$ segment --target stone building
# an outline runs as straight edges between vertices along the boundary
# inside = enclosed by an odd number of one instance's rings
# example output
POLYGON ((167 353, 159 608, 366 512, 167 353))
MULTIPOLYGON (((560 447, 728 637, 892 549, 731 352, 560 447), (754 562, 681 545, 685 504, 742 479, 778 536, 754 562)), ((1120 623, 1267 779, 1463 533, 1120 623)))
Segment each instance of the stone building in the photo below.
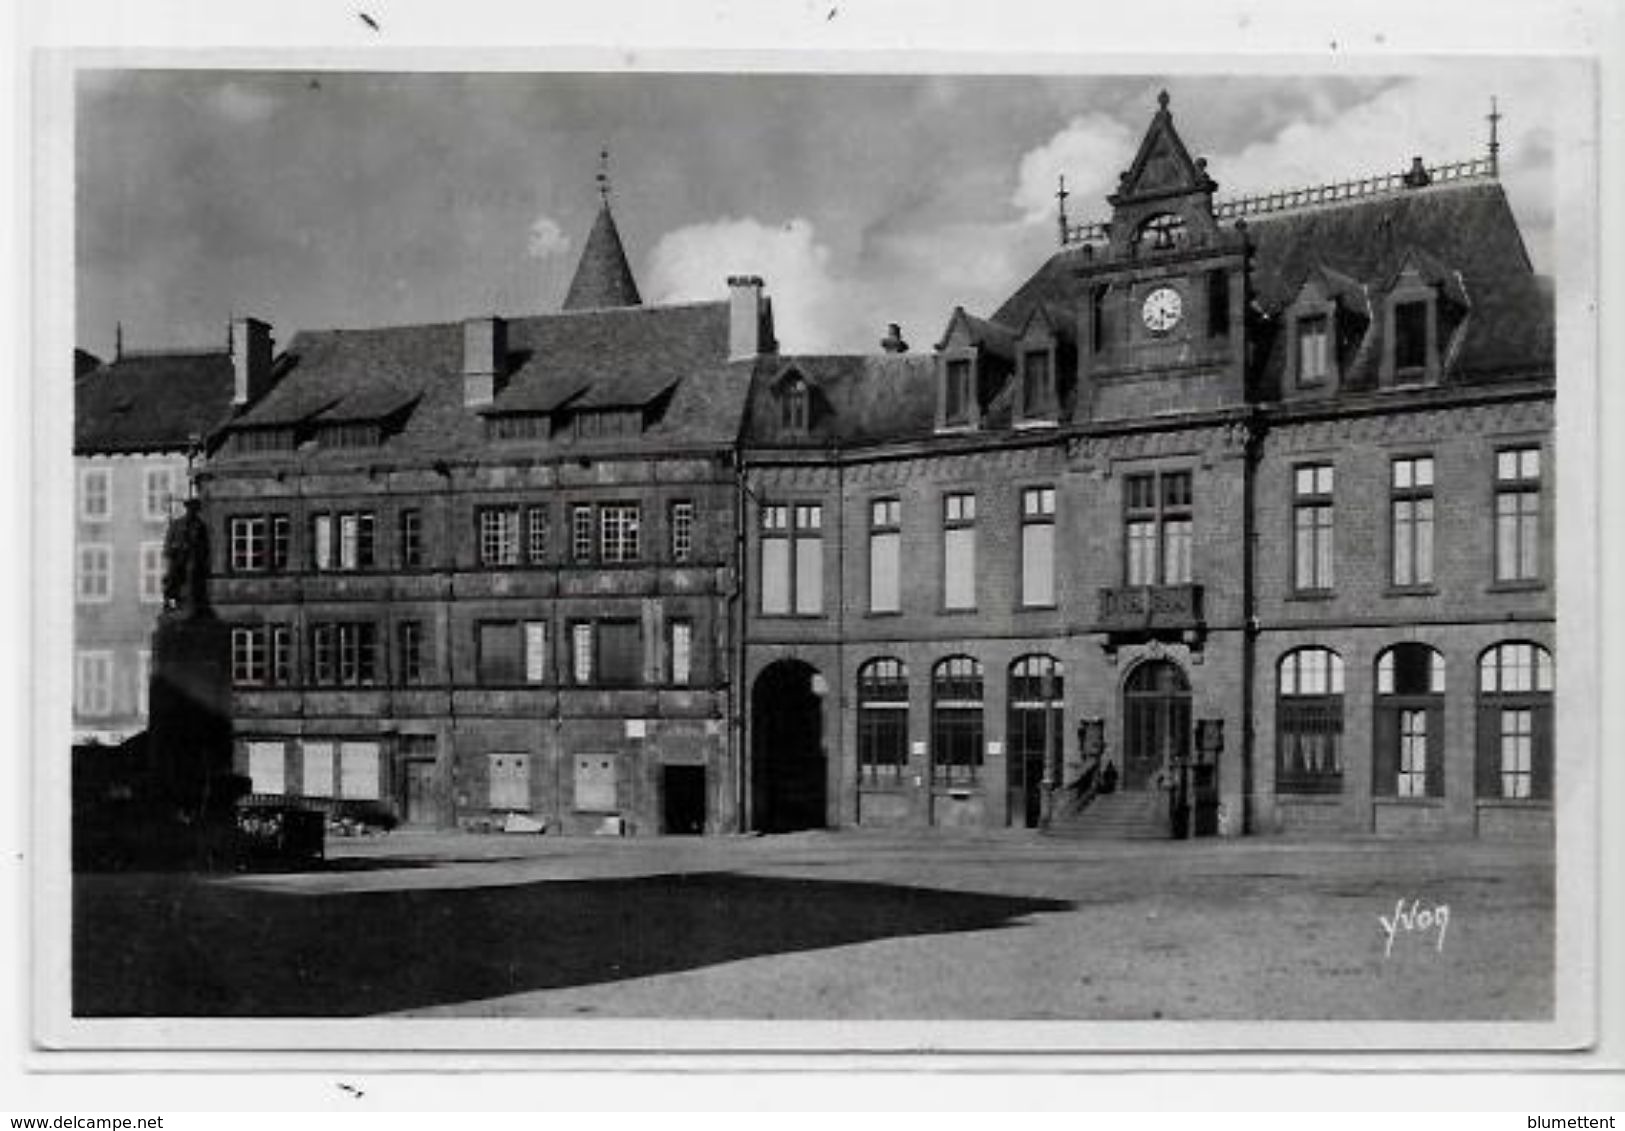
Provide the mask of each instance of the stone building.
POLYGON ((232 629, 237 760, 258 794, 297 795, 320 807, 385 807, 413 825, 492 828, 517 815, 564 832, 696 832, 736 827, 735 707, 737 512, 736 440, 753 370, 773 348, 771 313, 759 278, 733 278, 726 299, 689 305, 643 306, 605 198, 561 312, 521 318, 475 317, 435 324, 300 332, 273 358, 267 326, 249 320, 240 333, 256 345, 248 406, 235 418, 201 482, 217 555, 213 602, 232 629))
POLYGON ((74 741, 116 744, 144 730, 151 634, 162 606, 163 542, 167 522, 186 492, 189 457, 201 453, 210 435, 230 415, 235 363, 230 347, 204 350, 125 351, 121 346, 106 364, 84 351, 75 352, 75 600, 74 741))
POLYGON ((757 371, 742 447, 748 485, 745 676, 750 692, 745 820, 763 830, 828 825, 1066 826, 1127 834, 1172 823, 1174 792, 1200 834, 1326 829, 1408 834, 1549 835, 1553 762, 1552 295, 1531 265, 1499 180, 1493 134, 1488 158, 1230 202, 1176 134, 1165 96, 1099 224, 1060 223, 1063 247, 987 319, 956 309, 930 354, 909 353, 895 326, 876 356, 780 356, 757 371), (1107 766, 1120 788, 1097 796, 1107 766))

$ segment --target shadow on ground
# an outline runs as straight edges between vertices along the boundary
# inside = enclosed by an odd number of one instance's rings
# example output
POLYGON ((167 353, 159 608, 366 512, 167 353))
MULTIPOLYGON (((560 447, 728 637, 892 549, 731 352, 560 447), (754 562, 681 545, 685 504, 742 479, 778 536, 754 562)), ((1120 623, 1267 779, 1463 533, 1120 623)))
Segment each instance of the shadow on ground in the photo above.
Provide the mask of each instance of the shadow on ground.
POLYGON ((77 1016, 360 1016, 667 973, 759 956, 820 949, 887 938, 995 929, 1033 913, 1069 910, 1071 902, 956 892, 888 884, 769 878, 710 872, 477 887, 351 892, 269 891, 218 878, 167 875, 75 878, 73 935, 74 1011, 77 1016))

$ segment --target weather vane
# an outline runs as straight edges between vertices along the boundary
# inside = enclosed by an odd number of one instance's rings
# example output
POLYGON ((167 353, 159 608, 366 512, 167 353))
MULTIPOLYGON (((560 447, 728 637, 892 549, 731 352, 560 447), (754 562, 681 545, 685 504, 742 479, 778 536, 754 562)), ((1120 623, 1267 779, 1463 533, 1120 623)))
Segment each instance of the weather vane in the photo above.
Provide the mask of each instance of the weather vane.
POLYGON ((1491 103, 1492 107, 1491 111, 1487 118, 1490 124, 1489 157, 1491 175, 1498 175, 1498 154, 1500 146, 1498 138, 1498 124, 1502 117, 1498 109, 1498 102, 1496 97, 1492 95, 1491 103))
POLYGON ((1068 225, 1066 209, 1066 201, 1070 194, 1065 185, 1064 173, 1058 175, 1058 188, 1055 194, 1058 202, 1058 220, 1060 235, 1060 241, 1062 246, 1066 245, 1068 234, 1068 225))
POLYGON ((596 175, 598 189, 602 202, 607 206, 610 193, 609 158, 609 152, 606 148, 601 150, 599 171, 596 175))

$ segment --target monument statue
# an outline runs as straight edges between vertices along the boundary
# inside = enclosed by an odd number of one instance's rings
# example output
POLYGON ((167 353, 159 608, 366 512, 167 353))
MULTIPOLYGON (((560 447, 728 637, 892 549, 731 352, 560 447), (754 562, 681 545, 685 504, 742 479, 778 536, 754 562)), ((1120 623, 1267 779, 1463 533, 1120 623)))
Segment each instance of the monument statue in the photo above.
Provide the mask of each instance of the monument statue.
POLYGON ((184 513, 171 521, 165 536, 164 548, 165 568, 162 585, 165 609, 174 611, 184 617, 197 616, 209 608, 207 590, 210 556, 209 536, 207 526, 200 513, 200 500, 190 497, 185 503, 184 513))

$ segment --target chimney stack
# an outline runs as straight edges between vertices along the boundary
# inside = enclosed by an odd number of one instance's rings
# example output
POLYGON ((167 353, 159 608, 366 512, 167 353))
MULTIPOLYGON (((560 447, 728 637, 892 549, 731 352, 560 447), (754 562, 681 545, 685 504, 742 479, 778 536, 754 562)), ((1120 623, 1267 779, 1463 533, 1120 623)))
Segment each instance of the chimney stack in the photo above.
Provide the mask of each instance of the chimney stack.
POLYGON ((902 337, 899 323, 888 323, 887 336, 881 340, 880 344, 884 351, 890 354, 897 354, 906 353, 909 348, 908 344, 902 337))
POLYGON ((272 383, 272 347, 271 328, 266 322, 250 317, 232 319, 230 330, 231 357, 234 369, 234 382, 233 405, 239 407, 251 404, 268 392, 272 383))
POLYGON ((465 406, 476 407, 492 404, 506 371, 507 351, 506 321, 500 318, 492 316, 467 319, 464 323, 463 378, 465 406))
POLYGON ((729 360, 742 360, 776 352, 770 302, 763 294, 764 282, 759 276, 734 276, 727 279, 730 290, 729 325, 729 360))

